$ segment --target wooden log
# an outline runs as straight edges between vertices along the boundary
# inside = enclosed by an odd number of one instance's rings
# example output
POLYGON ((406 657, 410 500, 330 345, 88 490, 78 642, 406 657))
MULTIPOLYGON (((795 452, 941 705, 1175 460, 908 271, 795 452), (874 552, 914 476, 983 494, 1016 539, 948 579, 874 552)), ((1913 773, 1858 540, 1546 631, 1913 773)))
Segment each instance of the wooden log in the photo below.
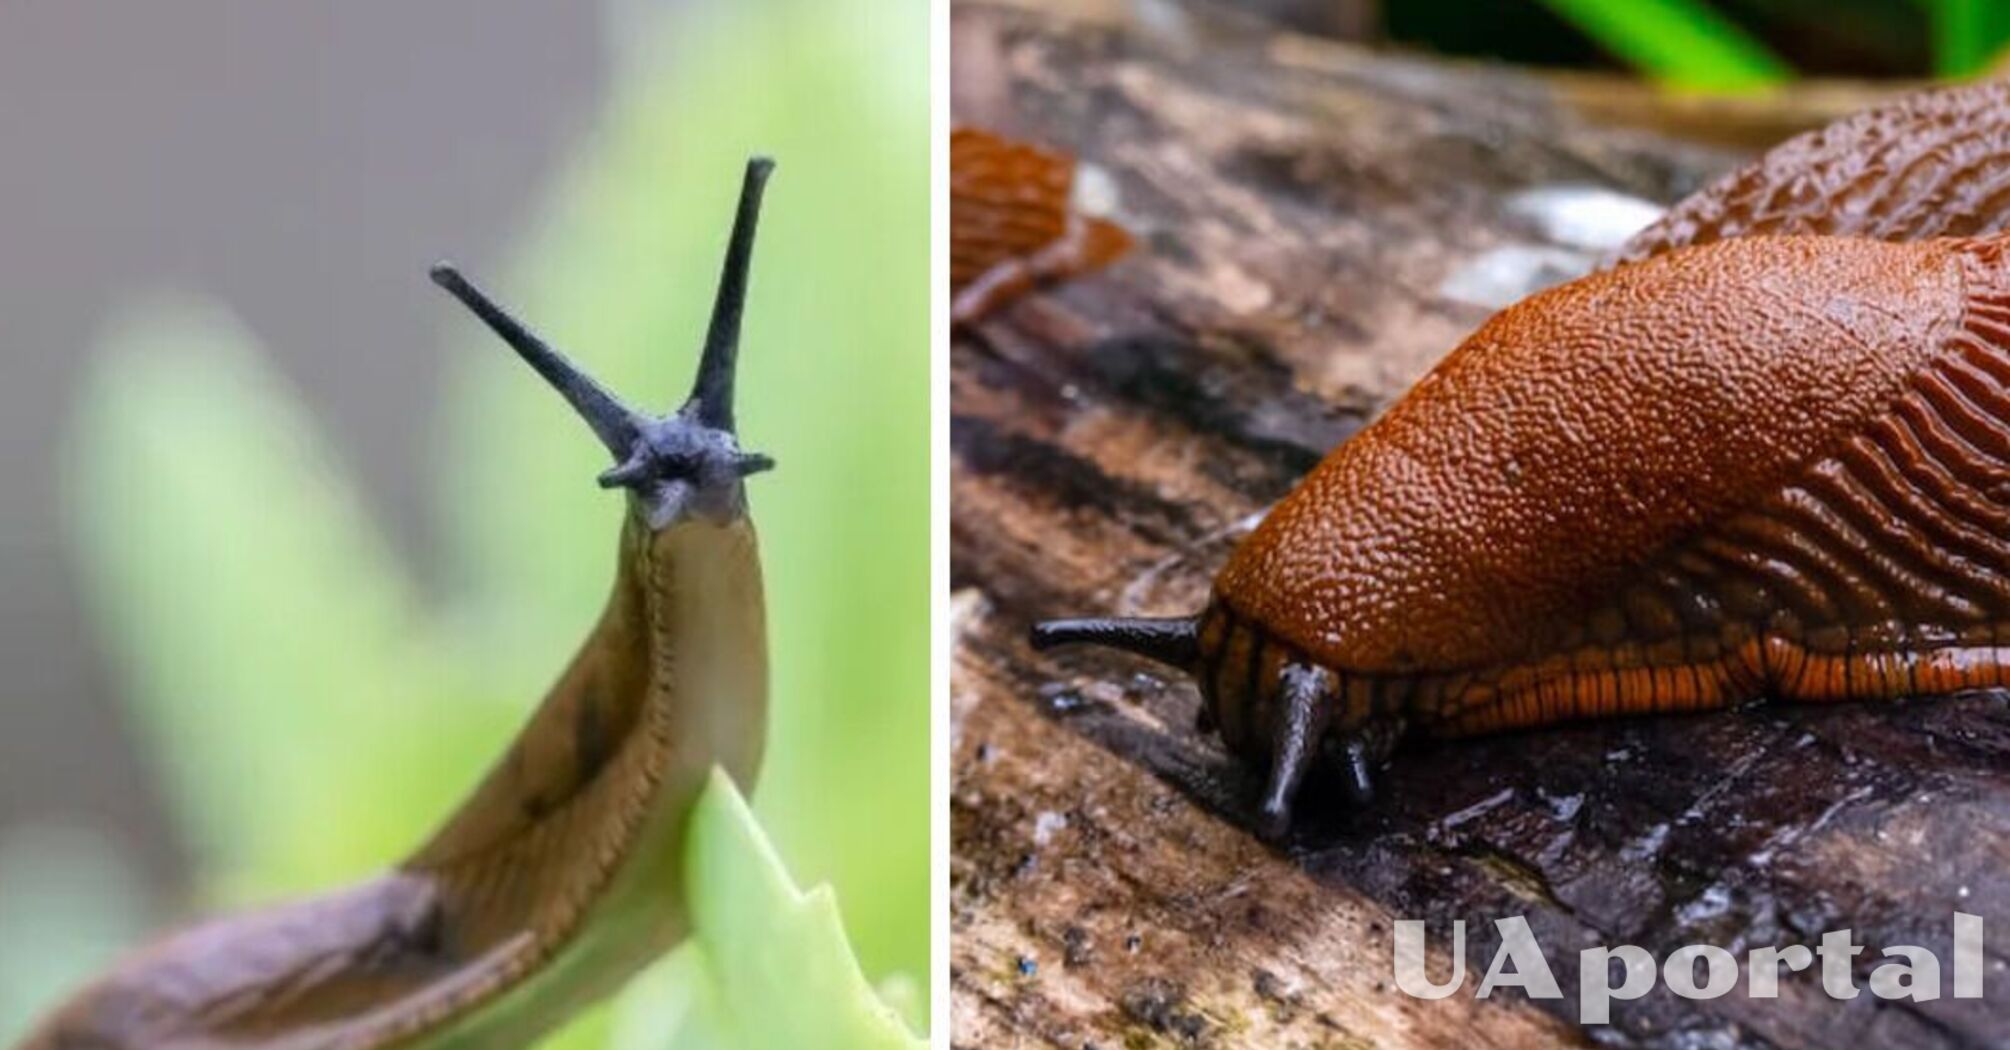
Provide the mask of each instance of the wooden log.
POLYGON ((956 1046, 1477 1046, 1942 1047, 2004 1045, 2010 1030, 2010 710, 1999 696, 1890 707, 1785 708, 1574 727, 1405 750, 1372 811, 1350 814, 1315 795, 1285 848, 1263 848, 1248 834, 1250 773, 1194 728, 1195 689, 1118 655, 1032 654, 1023 638, 1032 619, 1073 613, 1170 614, 1194 611, 1225 554, 1270 503, 1503 301, 1595 259, 1545 212, 1546 189, 1586 184, 1666 203, 1727 167, 1732 156, 1584 120, 1548 82, 1525 74, 1393 56, 1213 23, 1160 2, 1147 26, 1109 5, 1087 20, 1026 5, 958 4, 953 15, 955 117, 1080 155, 1091 190, 1140 245, 1112 268, 1024 299, 955 337, 951 355, 953 480, 952 988, 956 1046), (1661 985, 1594 1030, 1577 1025, 1577 950, 1590 945, 1640 944, 1657 955, 1701 941, 1743 952, 1853 928, 1859 988, 1887 944, 1925 945, 1948 966, 1955 910, 1985 917, 1986 998, 1917 1002, 1828 998, 1812 971, 1783 977, 1779 999, 1685 999, 1661 985), (1448 1000, 1415 1000, 1392 987, 1391 921, 1424 918, 1442 947, 1453 919, 1467 922, 1467 986, 1448 1000), (1492 920, 1519 914, 1536 930, 1566 997, 1471 996, 1497 944, 1492 920))

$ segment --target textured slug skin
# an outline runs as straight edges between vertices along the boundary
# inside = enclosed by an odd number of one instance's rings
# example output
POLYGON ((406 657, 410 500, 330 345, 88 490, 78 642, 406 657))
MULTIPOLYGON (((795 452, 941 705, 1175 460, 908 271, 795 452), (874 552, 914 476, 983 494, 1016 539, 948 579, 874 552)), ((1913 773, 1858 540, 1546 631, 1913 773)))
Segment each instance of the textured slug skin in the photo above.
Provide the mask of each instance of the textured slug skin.
POLYGON ((1670 252, 1533 296, 1492 318, 1379 419, 1327 457, 1240 546, 1217 580, 1214 610, 1202 621, 1202 678, 1232 746, 1262 751, 1264 735, 1239 715, 1243 675, 1296 656, 1332 669, 1347 682, 1340 729, 1386 713, 1432 733, 1475 732, 1621 712, 1717 706, 1770 693, 1803 700, 1870 697, 1998 684, 1996 628, 2010 619, 2010 276, 2001 241, 1893 243, 1851 238, 1745 238, 1670 252))
POLYGON ((1619 254, 1620 261, 1635 261, 1674 248, 1751 235, 1843 234, 1898 241, 1987 234, 2010 228, 2010 82, 1989 82, 1911 94, 1791 139, 1677 204, 1667 215, 1634 237, 1619 254))
POLYGON ((762 589, 753 528, 743 513, 724 523, 694 518, 655 532, 629 514, 616 582, 601 622, 488 779, 430 843, 393 872, 335 894, 199 926, 137 955, 86 990, 30 1037, 20 1050, 181 1050, 520 1046, 619 982, 686 934, 678 884, 685 819, 714 762, 749 789, 758 768, 765 726, 766 670, 762 589))

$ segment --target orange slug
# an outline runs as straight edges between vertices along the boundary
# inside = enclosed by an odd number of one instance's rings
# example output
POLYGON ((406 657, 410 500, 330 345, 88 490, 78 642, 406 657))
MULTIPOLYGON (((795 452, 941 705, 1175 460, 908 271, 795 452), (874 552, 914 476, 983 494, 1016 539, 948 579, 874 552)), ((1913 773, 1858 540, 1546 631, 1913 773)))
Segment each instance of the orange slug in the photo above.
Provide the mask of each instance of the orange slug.
POLYGON ((1375 772, 1405 735, 1460 736, 1620 715, 1722 709, 1765 698, 1795 701, 1883 700, 2010 684, 2010 239, 1996 234, 2010 215, 2010 90, 1989 84, 1908 99, 1794 140, 1684 202, 1633 242, 1626 264, 1529 297, 1492 317, 1368 427, 1330 453, 1234 551, 1201 612, 1184 618, 1051 620, 1033 628, 1036 648, 1081 641, 1131 651, 1193 673, 1203 694, 1201 718, 1231 750, 1267 768, 1257 827, 1272 838, 1288 828, 1292 798, 1316 758, 1335 761, 1355 802, 1372 798, 1375 772))
POLYGON ((658 417, 630 408, 483 296, 450 266, 435 267, 433 279, 472 310, 566 398, 616 460, 599 482, 628 492, 613 594, 599 623, 487 779, 422 849, 385 875, 321 896, 196 926, 125 961, 56 1011, 19 1050, 373 1050, 377 1048, 524 1047, 685 938, 680 866, 687 817, 715 764, 750 789, 764 745, 767 665, 761 572, 742 479, 774 463, 738 447, 732 405, 737 346, 760 199, 772 162, 749 161, 709 330, 691 396, 677 412, 658 417))
POLYGON ((1073 202, 1076 165, 1071 157, 970 127, 952 129, 950 148, 951 231, 949 236, 953 323, 964 326, 1034 288, 1099 268, 1124 254, 1132 243, 1127 233, 1110 221, 1080 214, 1073 202))

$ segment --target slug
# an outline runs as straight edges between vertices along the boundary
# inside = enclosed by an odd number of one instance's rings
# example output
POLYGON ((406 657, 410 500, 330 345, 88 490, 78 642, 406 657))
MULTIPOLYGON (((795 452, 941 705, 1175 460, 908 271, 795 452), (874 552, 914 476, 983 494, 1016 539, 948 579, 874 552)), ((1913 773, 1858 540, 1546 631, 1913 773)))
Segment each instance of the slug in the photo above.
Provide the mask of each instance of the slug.
POLYGON ((738 446, 733 408, 737 347, 761 196, 773 162, 757 157, 748 163, 711 321, 691 395, 675 413, 657 417, 630 408, 493 303, 450 266, 435 267, 432 279, 475 313, 568 401, 616 461, 598 482, 627 492, 613 592, 596 627, 513 744, 463 806, 409 859, 381 877, 316 898, 221 920, 183 932, 121 964, 61 1008, 22 1044, 22 1049, 309 1050, 394 1047, 524 1047, 685 937, 680 867, 687 816, 714 764, 751 788, 764 745, 767 673, 762 578, 742 480, 774 463, 738 446))
POLYGON ((1493 316, 1373 422, 1330 453, 1231 554, 1200 613, 1174 618, 1054 620, 1033 627, 1034 648, 1084 642, 1129 651, 1193 674, 1203 694, 1199 723, 1267 775, 1257 806, 1257 831, 1274 840, 1289 828, 1292 799, 1315 760, 1336 766, 1349 804, 1366 805, 1391 751, 1410 736, 1456 737, 1622 715, 1723 709, 1758 701, 1891 700, 2010 685, 2010 237, 1919 239, 1949 232, 1999 232, 2010 213, 2010 90, 1987 84, 1903 101, 1799 138, 1687 200, 1635 240, 1620 265, 1530 297, 1493 316))
POLYGON ((965 126, 952 129, 950 145, 951 228, 949 234, 952 325, 966 326, 1035 288, 1095 270, 1123 255, 1131 245, 1130 235, 1111 221, 1083 214, 1074 206, 1076 162, 1069 156, 965 126))

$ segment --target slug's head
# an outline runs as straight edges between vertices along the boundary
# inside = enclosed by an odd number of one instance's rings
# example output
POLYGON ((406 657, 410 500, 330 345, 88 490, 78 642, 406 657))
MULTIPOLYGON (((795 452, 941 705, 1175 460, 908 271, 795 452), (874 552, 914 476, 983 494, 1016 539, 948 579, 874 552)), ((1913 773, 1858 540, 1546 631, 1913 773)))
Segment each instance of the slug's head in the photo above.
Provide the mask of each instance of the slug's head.
POLYGON ((1099 618, 1044 621, 1033 626, 1030 640, 1035 649, 1074 644, 1096 645, 1140 655, 1194 676, 1201 691, 1200 728, 1217 731, 1227 748, 1267 773, 1255 818, 1258 832, 1273 841, 1288 830, 1293 799, 1316 761, 1325 760, 1341 775, 1340 787, 1353 805, 1365 805, 1375 793, 1374 775, 1400 730, 1398 722, 1371 719, 1367 705, 1348 702, 1347 679, 1235 614, 1217 600, 1198 616, 1166 618, 1099 618))
POLYGON ((599 476, 601 487, 629 489, 638 513, 656 531, 694 517, 724 522, 745 513, 743 477, 773 468, 769 456, 741 450, 735 432, 733 402, 737 349, 752 249, 764 185, 773 167, 773 161, 758 156, 747 163, 738 208, 696 379, 684 406, 664 416, 633 410, 486 297, 449 264, 434 266, 431 278, 467 306, 569 402, 615 459, 615 465, 599 476))

